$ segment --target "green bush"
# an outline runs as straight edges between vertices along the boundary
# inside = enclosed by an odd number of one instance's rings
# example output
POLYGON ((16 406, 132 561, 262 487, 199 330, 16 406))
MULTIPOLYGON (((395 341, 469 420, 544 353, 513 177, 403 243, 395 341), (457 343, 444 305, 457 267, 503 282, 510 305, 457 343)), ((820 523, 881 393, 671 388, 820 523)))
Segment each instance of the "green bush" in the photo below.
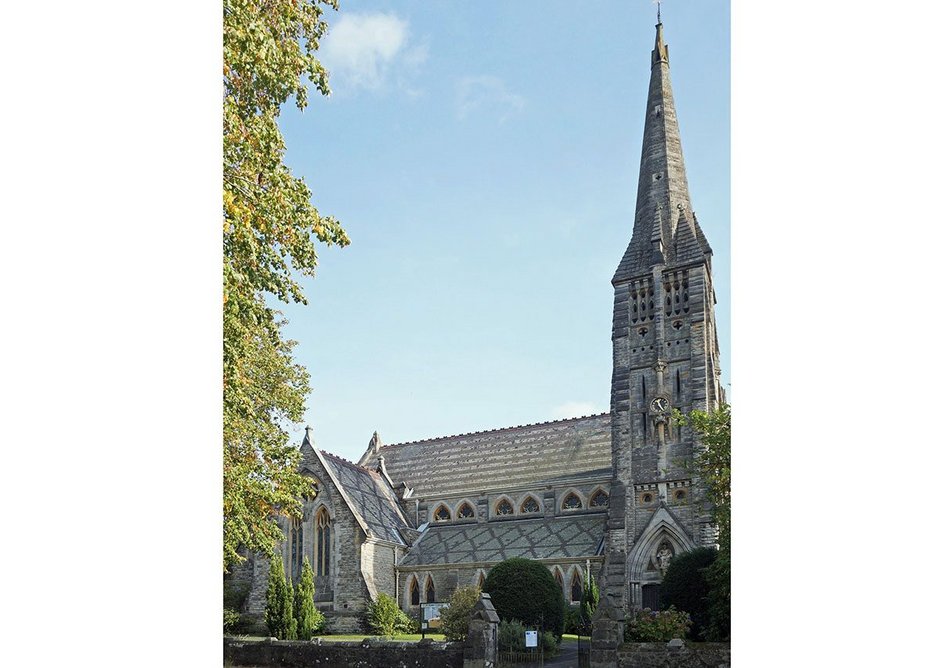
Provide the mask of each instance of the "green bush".
POLYGON ((231 633, 239 623, 241 615, 237 611, 225 608, 227 609, 223 609, 223 632, 227 633, 231 633))
POLYGON ((314 600, 315 587, 312 568, 308 559, 304 557, 301 573, 301 577, 295 591, 294 610, 296 621, 297 638, 303 640, 309 640, 316 634, 321 632, 325 624, 325 616, 315 607, 314 600))
POLYGON ((525 628, 522 623, 516 620, 503 620, 499 622, 498 633, 498 645, 500 651, 509 652, 523 651, 525 648, 525 628))
POLYGON ((705 575, 708 585, 708 610, 709 622, 705 637, 712 641, 729 641, 731 632, 730 567, 730 551, 729 547, 720 549, 714 562, 707 568, 705 575))
POLYGON ((457 587, 451 596, 448 607, 441 611, 441 630, 448 641, 465 641, 468 631, 469 615, 479 599, 481 591, 478 587, 469 586, 467 587, 457 587))
POLYGON ((671 561, 660 588, 660 600, 663 608, 674 607, 689 614, 693 624, 691 635, 692 640, 703 640, 710 623, 708 605, 709 586, 706 575, 707 570, 715 560, 717 552, 714 548, 696 548, 675 556, 671 561))
POLYGON ((673 608, 667 610, 656 612, 646 609, 638 611, 628 619, 626 624, 624 638, 626 642, 666 642, 674 638, 685 639, 691 626, 691 621, 688 614, 673 608))
POLYGON ((537 628, 552 632, 559 636, 563 633, 564 623, 564 607, 560 586, 545 566, 535 561, 516 557, 504 561, 493 567, 485 581, 483 590, 490 594, 494 606, 501 619, 517 620, 530 628, 537 628))
POLYGON ((270 635, 282 640, 296 639, 296 621, 293 614, 293 596, 292 587, 286 579, 282 559, 276 554, 271 560, 269 573, 265 619, 270 635))
POLYGON ((559 642, 557 636, 550 632, 539 633, 540 641, 544 651, 545 658, 551 657, 558 653, 559 649, 559 642))
POLYGON ((399 608, 393 598, 381 592, 375 601, 368 604, 366 614, 366 618, 368 625, 374 633, 383 636, 393 636, 410 632, 413 620, 399 608))

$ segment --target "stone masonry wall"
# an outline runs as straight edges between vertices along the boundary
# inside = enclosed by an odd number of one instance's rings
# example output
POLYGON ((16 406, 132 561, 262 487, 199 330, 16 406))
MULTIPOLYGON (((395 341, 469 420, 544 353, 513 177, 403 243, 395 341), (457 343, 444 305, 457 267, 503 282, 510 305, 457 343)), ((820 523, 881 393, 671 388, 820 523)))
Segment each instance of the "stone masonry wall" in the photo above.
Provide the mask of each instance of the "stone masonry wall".
POLYGON ((224 642, 224 658, 226 666, 270 666, 301 667, 325 665, 358 668, 459 668, 463 667, 464 651, 463 643, 438 643, 426 640, 419 643, 387 642, 368 640, 361 642, 326 642, 322 643, 294 641, 242 641, 226 638, 224 642))
POLYGON ((617 648, 618 668, 730 668, 730 643, 688 643, 678 647, 663 643, 624 643, 617 648))

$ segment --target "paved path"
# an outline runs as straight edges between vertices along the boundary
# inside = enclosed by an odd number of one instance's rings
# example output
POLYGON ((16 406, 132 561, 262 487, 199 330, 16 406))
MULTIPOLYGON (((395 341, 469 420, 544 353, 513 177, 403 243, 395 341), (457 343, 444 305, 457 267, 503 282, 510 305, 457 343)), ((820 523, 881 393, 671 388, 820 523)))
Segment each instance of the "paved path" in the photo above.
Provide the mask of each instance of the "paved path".
POLYGON ((558 655, 544 663, 545 668, 577 668, 578 664, 578 640, 564 639, 561 644, 561 649, 558 655))

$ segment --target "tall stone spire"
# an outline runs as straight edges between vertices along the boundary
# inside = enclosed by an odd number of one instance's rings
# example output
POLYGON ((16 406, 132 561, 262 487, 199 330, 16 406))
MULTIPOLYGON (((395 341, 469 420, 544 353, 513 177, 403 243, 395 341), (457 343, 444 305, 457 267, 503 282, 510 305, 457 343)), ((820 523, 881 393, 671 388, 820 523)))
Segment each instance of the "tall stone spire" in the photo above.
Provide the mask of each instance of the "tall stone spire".
MULTIPOLYGON (((687 219, 693 220, 691 204, 669 71, 669 52, 664 40, 663 26, 660 21, 656 26, 656 35, 651 57, 651 75, 648 95, 633 232, 631 240, 613 278, 614 283, 649 272, 654 265, 671 261, 675 256, 674 241, 683 211, 687 219)), ((697 243, 699 229, 695 224, 690 229, 697 243)))

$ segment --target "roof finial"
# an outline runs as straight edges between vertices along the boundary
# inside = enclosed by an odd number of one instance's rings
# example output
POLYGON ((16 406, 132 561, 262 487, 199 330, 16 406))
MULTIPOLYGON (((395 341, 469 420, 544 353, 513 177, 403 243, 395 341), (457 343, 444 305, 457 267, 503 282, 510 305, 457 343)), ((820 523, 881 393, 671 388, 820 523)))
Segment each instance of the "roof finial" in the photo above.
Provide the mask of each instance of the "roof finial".
POLYGON ((661 16, 660 12, 661 8, 661 0, 654 0, 654 1, 657 5, 657 23, 661 25, 661 16))

